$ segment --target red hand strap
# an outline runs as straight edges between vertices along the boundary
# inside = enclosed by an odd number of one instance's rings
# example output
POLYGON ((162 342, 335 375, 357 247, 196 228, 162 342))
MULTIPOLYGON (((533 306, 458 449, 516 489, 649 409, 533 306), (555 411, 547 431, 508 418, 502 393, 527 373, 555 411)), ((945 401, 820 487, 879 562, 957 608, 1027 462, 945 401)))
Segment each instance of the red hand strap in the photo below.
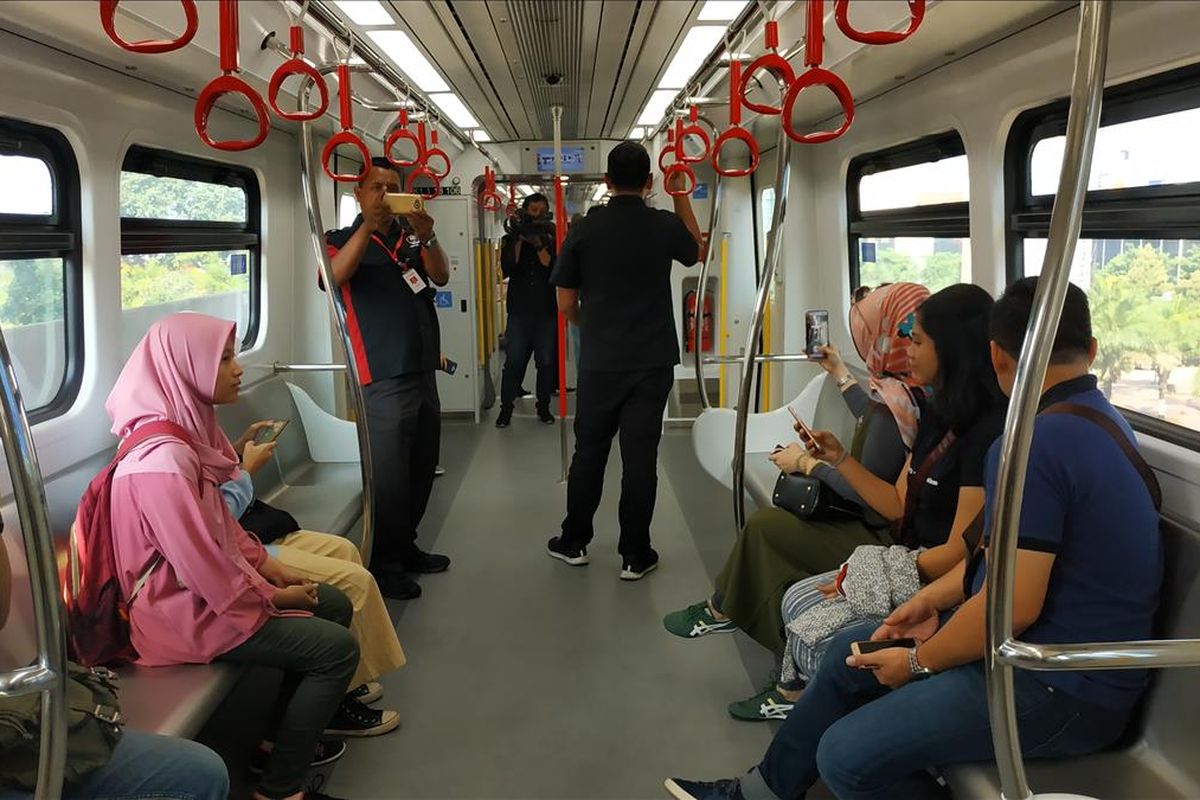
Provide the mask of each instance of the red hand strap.
POLYGON ((269 119, 267 110, 260 95, 237 75, 239 69, 238 0, 219 0, 220 34, 220 64, 223 74, 206 85, 198 98, 194 116, 195 126, 200 139, 208 146, 225 151, 240 151, 255 148, 265 140, 269 132, 269 119), (258 124, 258 131, 254 138, 243 140, 213 140, 208 133, 209 116, 218 99, 228 94, 239 94, 246 98, 254 110, 258 124))
POLYGON ((826 69, 814 67, 803 74, 791 84, 784 101, 782 123, 786 134, 794 141, 804 144, 816 144, 830 141, 843 135, 850 127, 853 121, 855 112, 853 97, 849 88, 839 76, 826 69), (835 130, 801 134, 795 131, 792 119, 795 102, 804 89, 822 84, 831 90, 841 105, 844 117, 843 124, 835 130))
POLYGON ((437 174, 424 165, 419 165, 409 173, 406 184, 406 191, 414 194, 415 182, 419 177, 429 178, 433 184, 433 193, 426 196, 430 199, 438 197, 441 193, 441 180, 437 174))
POLYGON ((711 161, 715 171, 723 177, 743 177, 752 174, 756 169, 760 160, 759 146, 755 139, 741 124, 742 96, 737 90, 741 80, 741 62, 735 59, 730 61, 730 71, 729 82, 730 90, 729 127, 717 139, 713 144, 711 161), (728 169, 721 167, 719 159, 720 153, 725 144, 738 139, 746 144, 750 157, 749 167, 737 169, 728 169))
POLYGON ((100 0, 100 15, 103 29, 113 42, 127 51, 145 54, 156 54, 170 52, 186 46, 194 37, 198 30, 199 22, 195 0, 181 0, 186 22, 185 30, 174 40, 143 40, 135 42, 129 42, 121 38, 116 30, 115 16, 120 0, 100 0))
POLYGON ((384 152, 389 162, 398 167, 406 169, 422 163, 424 159, 424 150, 423 143, 408 127, 409 123, 407 110, 402 109, 399 113, 398 127, 391 133, 385 144, 384 152), (393 155, 393 148, 400 140, 411 141, 415 147, 415 155, 413 159, 409 160, 398 158, 393 155))
POLYGON ((322 153, 322 163, 325 173, 333 180, 339 182, 357 182, 366 177, 371 167, 371 156, 365 144, 359 136, 353 132, 352 100, 349 65, 344 63, 338 66, 339 120, 342 130, 331 138, 326 144, 322 153), (362 162, 362 167, 358 173, 333 173, 331 163, 336 148, 343 145, 349 145, 357 150, 362 162))
POLYGON ((437 176, 440 181, 448 176, 451 171, 452 167, 451 161, 448 155, 439 147, 438 136, 438 132, 435 128, 430 131, 430 140, 431 146, 425 150, 423 160, 423 165, 432 170, 437 176), (444 162, 445 170, 434 170, 430 165, 430 161, 435 158, 439 158, 444 162))
POLYGON ((908 0, 910 19, 909 27, 904 31, 900 32, 884 31, 860 31, 853 27, 848 18, 849 8, 849 0, 835 0, 835 21, 839 28, 847 38, 860 43, 871 45, 884 45, 897 43, 906 39, 914 33, 922 23, 925 12, 926 0, 908 0))
POLYGON ((680 161, 686 163, 699 163, 708 159, 712 148, 712 143, 708 133, 699 123, 697 106, 693 105, 690 110, 689 124, 684 125, 681 119, 677 124, 676 140, 677 146, 677 155, 680 161), (703 145, 702 151, 696 155, 688 155, 683 145, 684 141, 689 136, 695 136, 699 138, 703 145))
POLYGON ((778 23, 772 19, 766 23, 764 36, 767 48, 772 51, 753 61, 743 74, 738 91, 746 107, 763 115, 780 115, 781 108, 753 102, 746 99, 748 84, 759 70, 766 70, 779 81, 790 83, 795 80, 795 75, 790 63, 778 54, 778 23))
POLYGON ((673 197, 690 195, 695 189, 697 181, 696 176, 692 168, 686 163, 681 162, 670 165, 666 170, 664 174, 664 187, 667 194, 673 197), (672 178, 677 174, 682 174, 687 178, 687 182, 684 188, 675 190, 670 187, 672 178))
POLYGON ((275 114, 285 120, 305 122, 320 118, 327 111, 329 102, 328 89, 324 79, 317 70, 302 57, 304 50, 304 33, 302 25, 293 25, 290 30, 291 58, 280 65, 273 74, 269 83, 268 101, 275 114), (310 77, 320 94, 320 105, 312 112, 293 111, 289 112, 280 108, 278 95, 286 78, 293 75, 310 77))

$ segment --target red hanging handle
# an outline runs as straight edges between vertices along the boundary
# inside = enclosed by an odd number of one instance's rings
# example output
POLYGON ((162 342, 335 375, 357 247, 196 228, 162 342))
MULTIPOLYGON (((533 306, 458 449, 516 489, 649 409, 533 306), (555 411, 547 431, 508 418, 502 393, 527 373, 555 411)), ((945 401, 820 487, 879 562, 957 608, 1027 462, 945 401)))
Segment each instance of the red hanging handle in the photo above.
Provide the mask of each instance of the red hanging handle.
POLYGON ((668 167, 663 176, 664 188, 667 194, 673 197, 684 196, 689 196, 695 189, 697 182, 696 176, 689 164, 679 162, 668 167), (688 178, 684 188, 680 189, 671 189, 672 178, 677 174, 681 174, 688 178))
POLYGON ((742 97, 737 90, 741 80, 741 62, 733 58, 730 63, 729 85, 730 89, 729 127, 719 135, 712 147, 711 163, 715 171, 723 177, 743 177, 752 174, 756 169, 760 160, 759 146, 755 139, 741 124, 742 97), (747 146, 750 157, 750 164, 747 168, 729 169, 723 168, 719 161, 720 152, 727 143, 734 140, 743 141, 747 146))
MULTIPOLYGON (((495 212, 500 210, 504 202, 504 198, 496 192, 495 174, 490 166, 485 165, 484 176, 484 184, 481 191, 479 202, 485 211, 495 212)), ((510 198, 511 196, 511 186, 510 188, 510 198)))
POLYGON ((406 191, 414 194, 415 182, 419 177, 429 178, 433 184, 433 190, 432 194, 427 195, 427 199, 433 199, 441 195, 441 180, 435 172, 423 165, 419 165, 409 173, 406 183, 406 191))
POLYGON ((804 64, 809 67, 820 67, 823 61, 823 54, 824 34, 823 30, 824 20, 824 0, 807 0, 805 55, 804 64))
POLYGON ((386 141, 384 149, 384 153, 389 162, 400 168, 406 169, 423 163, 424 157, 424 142, 413 134, 409 127, 408 111, 402 108, 399 113, 398 127, 393 130, 386 141), (400 140, 411 141, 415 147, 415 157, 410 160, 401 159, 393 156, 393 149, 400 140))
POLYGON ((709 134, 699 123, 697 106, 691 105, 688 124, 684 125, 682 120, 678 120, 676 134, 677 154, 680 161, 686 163, 699 163, 707 160, 713 147, 709 134), (697 136, 703 144, 703 150, 697 155, 693 156, 687 154, 683 144, 687 136, 697 136))
POLYGON ((200 139, 208 146, 223 151, 241 151, 255 148, 265 140, 269 132, 269 119, 267 110, 260 95, 237 75, 239 69, 238 0, 220 0, 219 6, 220 28, 220 66, 223 74, 206 85, 197 100, 194 115, 195 128, 200 139), (239 94, 250 102, 257 118, 258 132, 252 139, 213 140, 208 133, 209 116, 217 100, 228 94, 239 94))
POLYGON ((437 175, 439 182, 445 178, 450 174, 452 167, 451 161, 448 155, 439 147, 438 132, 436 128, 430 129, 430 146, 424 152, 422 162, 424 166, 430 169, 437 175), (440 158, 444 163, 444 170, 434 170, 430 165, 430 161, 435 158, 440 158))
POLYGON ((658 159, 659 170, 665 173, 670 167, 679 162, 679 156, 676 144, 675 130, 678 126, 678 120, 676 125, 667 128, 667 140, 666 145, 660 152, 658 159), (675 161, 671 164, 665 164, 664 160, 667 155, 674 155, 675 161))
POLYGON ((112 41, 126 51, 145 54, 157 54, 169 52, 182 48, 191 42, 198 30, 199 20, 195 0, 180 0, 185 16, 185 30, 174 40, 143 40, 135 42, 129 42, 120 37, 116 30, 115 17, 120 0, 100 0, 100 16, 103 29, 112 41))
POLYGON ((882 31, 871 31, 863 32, 853 27, 848 18, 849 8, 849 0, 835 0, 835 20, 838 27, 847 38, 860 43, 871 45, 885 45, 897 43, 906 39, 916 31, 922 23, 926 7, 926 0, 908 0, 910 19, 909 27, 902 32, 882 31))
POLYGON ((853 97, 849 88, 839 76, 826 69, 815 67, 808 70, 791 84, 784 101, 782 121, 784 130, 791 139, 801 144, 815 144, 827 142, 842 136, 851 126, 854 118, 855 110, 853 97), (822 84, 831 90, 840 104, 843 112, 844 118, 842 125, 835 130, 801 134, 795 131, 792 119, 795 102, 804 89, 822 84))
POLYGON ((778 53, 778 23, 774 19, 766 23, 764 36, 766 45, 770 51, 752 62, 743 74, 740 85, 737 89, 745 107, 764 115, 780 115, 782 108, 753 102, 746 98, 748 84, 759 70, 766 70, 778 81, 790 84, 796 79, 791 64, 778 53))
POLYGON ((339 120, 342 130, 329 139, 322 152, 322 163, 325 173, 333 180, 339 182, 358 182, 367 176, 371 168, 371 156, 366 146, 360 137, 353 132, 352 102, 350 78, 350 69, 347 62, 338 65, 339 120), (357 173, 334 173, 331 167, 331 162, 336 149, 343 145, 349 145, 357 149, 362 161, 362 169, 357 173))
POLYGON ((315 120, 324 115, 328 108, 329 102, 328 89, 324 78, 312 65, 302 58, 304 51, 304 32, 301 24, 291 25, 290 32, 291 58, 280 65, 273 74, 269 83, 268 101, 272 110, 282 119, 302 122, 315 120), (310 77, 320 94, 320 103, 318 108, 312 112, 294 111, 285 111, 278 105, 279 93, 286 78, 293 75, 310 77))
POLYGON ((509 196, 508 203, 505 208, 505 213, 510 216, 518 212, 518 206, 515 191, 515 185, 510 182, 508 189, 508 194, 509 196))

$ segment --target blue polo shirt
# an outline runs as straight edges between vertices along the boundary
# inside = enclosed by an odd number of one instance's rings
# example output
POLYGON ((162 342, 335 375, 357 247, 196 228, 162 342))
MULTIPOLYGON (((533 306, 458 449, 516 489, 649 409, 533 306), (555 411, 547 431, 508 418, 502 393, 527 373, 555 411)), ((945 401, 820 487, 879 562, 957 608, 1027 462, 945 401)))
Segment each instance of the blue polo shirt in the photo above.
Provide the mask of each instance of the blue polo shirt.
MULTIPOLYGON (((1163 552, 1158 513, 1139 473, 1109 434, 1088 419, 1068 414, 1053 414, 1036 417, 1020 523, 1019 548, 1056 555, 1044 604, 1038 620, 1018 637, 1032 643, 1071 643, 1150 639, 1163 576, 1163 552)), ((1113 708, 1127 708, 1135 705, 1149 678, 1146 669, 1032 673, 1037 679, 1080 699, 1113 708)), ((1089 375, 1053 386, 1041 400, 1041 408, 1065 401, 1089 406, 1109 415, 1135 444, 1134 432, 1098 389, 1096 378, 1089 375)), ((991 530, 1000 448, 999 441, 989 451, 985 476, 986 504, 985 531, 991 530)), ((982 587, 985 569, 978 570, 973 583, 975 593, 982 587)))

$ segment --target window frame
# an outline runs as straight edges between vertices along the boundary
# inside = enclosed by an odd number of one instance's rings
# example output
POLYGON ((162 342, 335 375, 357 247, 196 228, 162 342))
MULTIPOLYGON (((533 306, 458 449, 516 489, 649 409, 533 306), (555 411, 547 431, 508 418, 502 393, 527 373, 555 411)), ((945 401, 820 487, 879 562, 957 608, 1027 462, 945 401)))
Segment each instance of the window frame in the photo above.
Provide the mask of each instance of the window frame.
MULTIPOLYGON (((1088 191, 1085 198, 1080 239, 1200 239, 1200 181, 1184 183, 1088 191)), ((1031 165, 1034 147, 1044 139, 1065 134, 1070 102, 1067 97, 1022 112, 1014 122, 1007 138, 1004 157, 1006 270, 1009 284, 1025 276, 1024 239, 1047 238, 1055 195, 1033 195, 1031 165)), ((1102 127, 1200 107, 1200 63, 1109 87, 1105 87, 1099 126, 1102 127)), ((1180 425, 1116 405, 1136 431, 1200 452, 1200 432, 1180 425)))
POLYGON ((861 210, 860 183, 863 176, 918 164, 935 162, 947 158, 967 155, 965 145, 959 131, 951 129, 880 150, 859 155, 850 160, 847 176, 847 223, 850 287, 852 292, 861 286, 861 256, 859 244, 862 238, 878 238, 921 237, 970 239, 969 201, 925 205, 865 212, 861 210))
POLYGON ((257 175, 253 169, 240 165, 219 162, 166 150, 136 144, 127 149, 120 171, 237 187, 246 192, 247 218, 245 222, 196 221, 167 219, 120 217, 121 239, 121 255, 200 252, 226 250, 244 250, 248 252, 248 318, 241 346, 244 351, 257 343, 261 318, 262 209, 261 192, 257 175))
POLYGON ((82 222, 81 217, 81 185, 78 161, 67 137, 56 129, 0 115, 0 154, 34 157, 44 162, 49 169, 52 183, 53 209, 51 215, 0 214, 0 260, 46 258, 61 259, 63 266, 63 323, 65 352, 62 380, 56 393, 45 405, 27 411, 30 423, 35 424, 65 414, 72 406, 82 387, 84 359, 82 222))

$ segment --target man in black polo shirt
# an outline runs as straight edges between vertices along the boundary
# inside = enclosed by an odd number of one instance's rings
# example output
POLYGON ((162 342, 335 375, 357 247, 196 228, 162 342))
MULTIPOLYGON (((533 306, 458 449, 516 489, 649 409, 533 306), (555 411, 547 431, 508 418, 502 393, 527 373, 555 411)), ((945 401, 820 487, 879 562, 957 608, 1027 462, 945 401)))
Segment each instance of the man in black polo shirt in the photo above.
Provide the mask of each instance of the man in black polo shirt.
POLYGON ((548 542, 548 554, 576 567, 589 563, 586 548, 593 536, 593 517, 601 498, 604 474, 613 437, 619 433, 623 467, 620 512, 621 579, 637 581, 659 564, 649 539, 657 484, 657 448, 661 435, 663 414, 680 357, 671 290, 672 261, 691 266, 701 257, 701 234, 688 196, 674 197, 674 213, 647 207, 644 197, 653 185, 649 155, 640 144, 625 140, 609 153, 606 180, 612 196, 606 206, 594 207, 584 219, 571 226, 551 279, 557 288, 559 311, 580 326, 582 341, 575 427, 576 447, 569 475, 567 509, 561 534, 548 542))
POLYGON ((508 283, 507 298, 506 353, 501 392, 501 407, 496 423, 497 428, 510 426, 514 407, 531 353, 535 356, 537 374, 536 407, 539 420, 547 425, 555 422, 549 406, 556 376, 557 342, 557 311, 554 288, 549 282, 555 250, 554 228, 546 222, 550 204, 544 195, 537 193, 524 197, 520 214, 509 226, 510 232, 502 240, 501 266, 508 283))
POLYGON ((354 192, 362 211, 351 226, 325 235, 335 281, 344 305, 354 356, 364 388, 373 464, 375 495, 375 535, 370 567, 384 595, 395 598, 419 597, 420 587, 404 574, 443 572, 451 563, 446 556, 423 552, 416 544, 417 528, 425 512, 434 479, 440 440, 440 405, 434 372, 440 367, 440 335, 434 302, 435 286, 444 286, 449 278, 447 259, 433 232, 434 220, 423 211, 398 219, 384 205, 384 193, 401 192, 399 174, 386 159, 377 158, 354 192))

